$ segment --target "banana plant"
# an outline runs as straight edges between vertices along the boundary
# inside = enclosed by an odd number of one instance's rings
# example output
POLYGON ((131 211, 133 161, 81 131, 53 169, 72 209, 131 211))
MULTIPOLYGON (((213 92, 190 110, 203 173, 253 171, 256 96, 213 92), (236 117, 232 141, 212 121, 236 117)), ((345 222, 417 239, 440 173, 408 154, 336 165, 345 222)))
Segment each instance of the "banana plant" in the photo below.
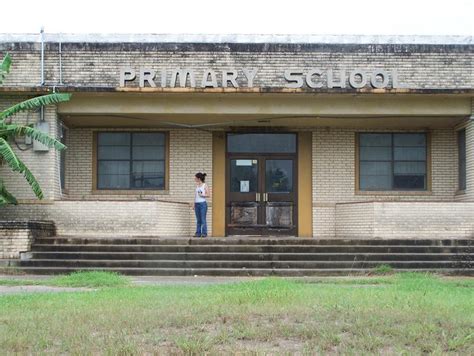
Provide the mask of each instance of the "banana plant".
MULTIPOLYGON (((16 137, 21 136, 27 136, 51 148, 63 151, 67 147, 54 138, 34 128, 33 125, 21 125, 12 123, 11 118, 17 113, 30 110, 35 110, 44 106, 66 101, 70 100, 71 94, 57 93, 53 93, 32 98, 24 101, 0 111, 0 158, 15 172, 22 174, 30 186, 38 199, 43 199, 43 193, 37 180, 32 173, 16 154, 9 143, 16 137)), ((9 204, 17 204, 17 200, 6 188, 2 180, 0 178, 0 207, 9 204)), ((12 61, 11 57, 8 53, 4 56, 0 66, 0 84, 2 84, 10 70, 12 61)))

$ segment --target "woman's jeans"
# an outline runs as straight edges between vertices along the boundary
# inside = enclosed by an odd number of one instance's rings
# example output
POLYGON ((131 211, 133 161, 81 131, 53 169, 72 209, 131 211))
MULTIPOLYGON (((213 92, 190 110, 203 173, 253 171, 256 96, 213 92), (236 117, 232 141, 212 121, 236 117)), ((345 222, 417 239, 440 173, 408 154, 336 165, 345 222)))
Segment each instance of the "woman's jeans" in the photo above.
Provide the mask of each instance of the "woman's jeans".
POLYGON ((196 230, 196 235, 207 235, 207 225, 206 221, 207 207, 207 202, 202 202, 200 203, 195 203, 195 212, 197 225, 196 230))

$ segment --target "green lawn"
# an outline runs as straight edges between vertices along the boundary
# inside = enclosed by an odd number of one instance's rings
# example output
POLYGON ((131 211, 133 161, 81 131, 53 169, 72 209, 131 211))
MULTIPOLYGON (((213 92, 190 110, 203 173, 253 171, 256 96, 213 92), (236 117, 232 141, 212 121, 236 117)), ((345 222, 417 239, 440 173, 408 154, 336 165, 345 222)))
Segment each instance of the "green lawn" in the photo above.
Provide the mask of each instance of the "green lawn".
POLYGON ((429 275, 401 274, 373 279, 322 279, 312 283, 274 278, 233 284, 200 286, 126 286, 102 288, 92 292, 25 294, 0 297, 0 349, 7 353, 29 353, 120 354, 124 355, 150 353, 168 354, 271 353, 289 353, 312 354, 316 353, 389 354, 474 354, 474 283, 472 279, 444 279, 429 275))

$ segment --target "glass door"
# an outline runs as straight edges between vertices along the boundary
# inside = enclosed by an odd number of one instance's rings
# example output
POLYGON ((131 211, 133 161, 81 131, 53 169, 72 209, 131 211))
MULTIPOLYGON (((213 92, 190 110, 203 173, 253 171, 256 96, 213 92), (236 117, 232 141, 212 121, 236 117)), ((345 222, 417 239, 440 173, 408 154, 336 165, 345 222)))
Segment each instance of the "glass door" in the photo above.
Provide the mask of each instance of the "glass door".
POLYGON ((279 157, 275 155, 264 155, 242 156, 240 154, 238 158, 229 158, 228 163, 228 182, 227 230, 229 235, 296 235, 296 230, 295 180, 296 164, 295 158, 287 157, 279 157))
POLYGON ((228 207, 228 234, 250 234, 252 235, 259 234, 262 223, 261 218, 261 190, 259 168, 259 160, 254 157, 241 157, 229 159, 229 184, 230 188, 227 195, 230 203, 228 207))
POLYGON ((269 229, 269 233, 279 233, 296 234, 295 227, 295 198, 294 185, 295 159, 277 159, 277 158, 264 158, 265 170, 265 184, 263 192, 263 200, 265 204, 265 226, 269 229))
POLYGON ((270 133, 261 132, 257 133, 227 133, 226 208, 226 231, 228 235, 280 235, 293 236, 297 234, 296 218, 297 210, 296 198, 297 194, 296 164, 297 160, 297 135, 293 133, 274 132, 270 133))

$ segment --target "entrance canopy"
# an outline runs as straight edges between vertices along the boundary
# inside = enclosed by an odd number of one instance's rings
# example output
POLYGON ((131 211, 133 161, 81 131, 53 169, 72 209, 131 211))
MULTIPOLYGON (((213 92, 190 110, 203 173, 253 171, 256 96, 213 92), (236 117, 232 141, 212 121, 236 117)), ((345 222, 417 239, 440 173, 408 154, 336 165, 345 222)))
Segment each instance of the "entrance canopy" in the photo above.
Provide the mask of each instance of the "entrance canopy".
POLYGON ((364 94, 359 95, 347 94, 304 94, 204 93, 81 93, 74 93, 72 101, 60 104, 58 112, 68 127, 161 127, 165 126, 178 127, 218 129, 233 126, 330 127, 404 129, 447 128, 455 125, 471 114, 470 97, 452 95, 364 94))

